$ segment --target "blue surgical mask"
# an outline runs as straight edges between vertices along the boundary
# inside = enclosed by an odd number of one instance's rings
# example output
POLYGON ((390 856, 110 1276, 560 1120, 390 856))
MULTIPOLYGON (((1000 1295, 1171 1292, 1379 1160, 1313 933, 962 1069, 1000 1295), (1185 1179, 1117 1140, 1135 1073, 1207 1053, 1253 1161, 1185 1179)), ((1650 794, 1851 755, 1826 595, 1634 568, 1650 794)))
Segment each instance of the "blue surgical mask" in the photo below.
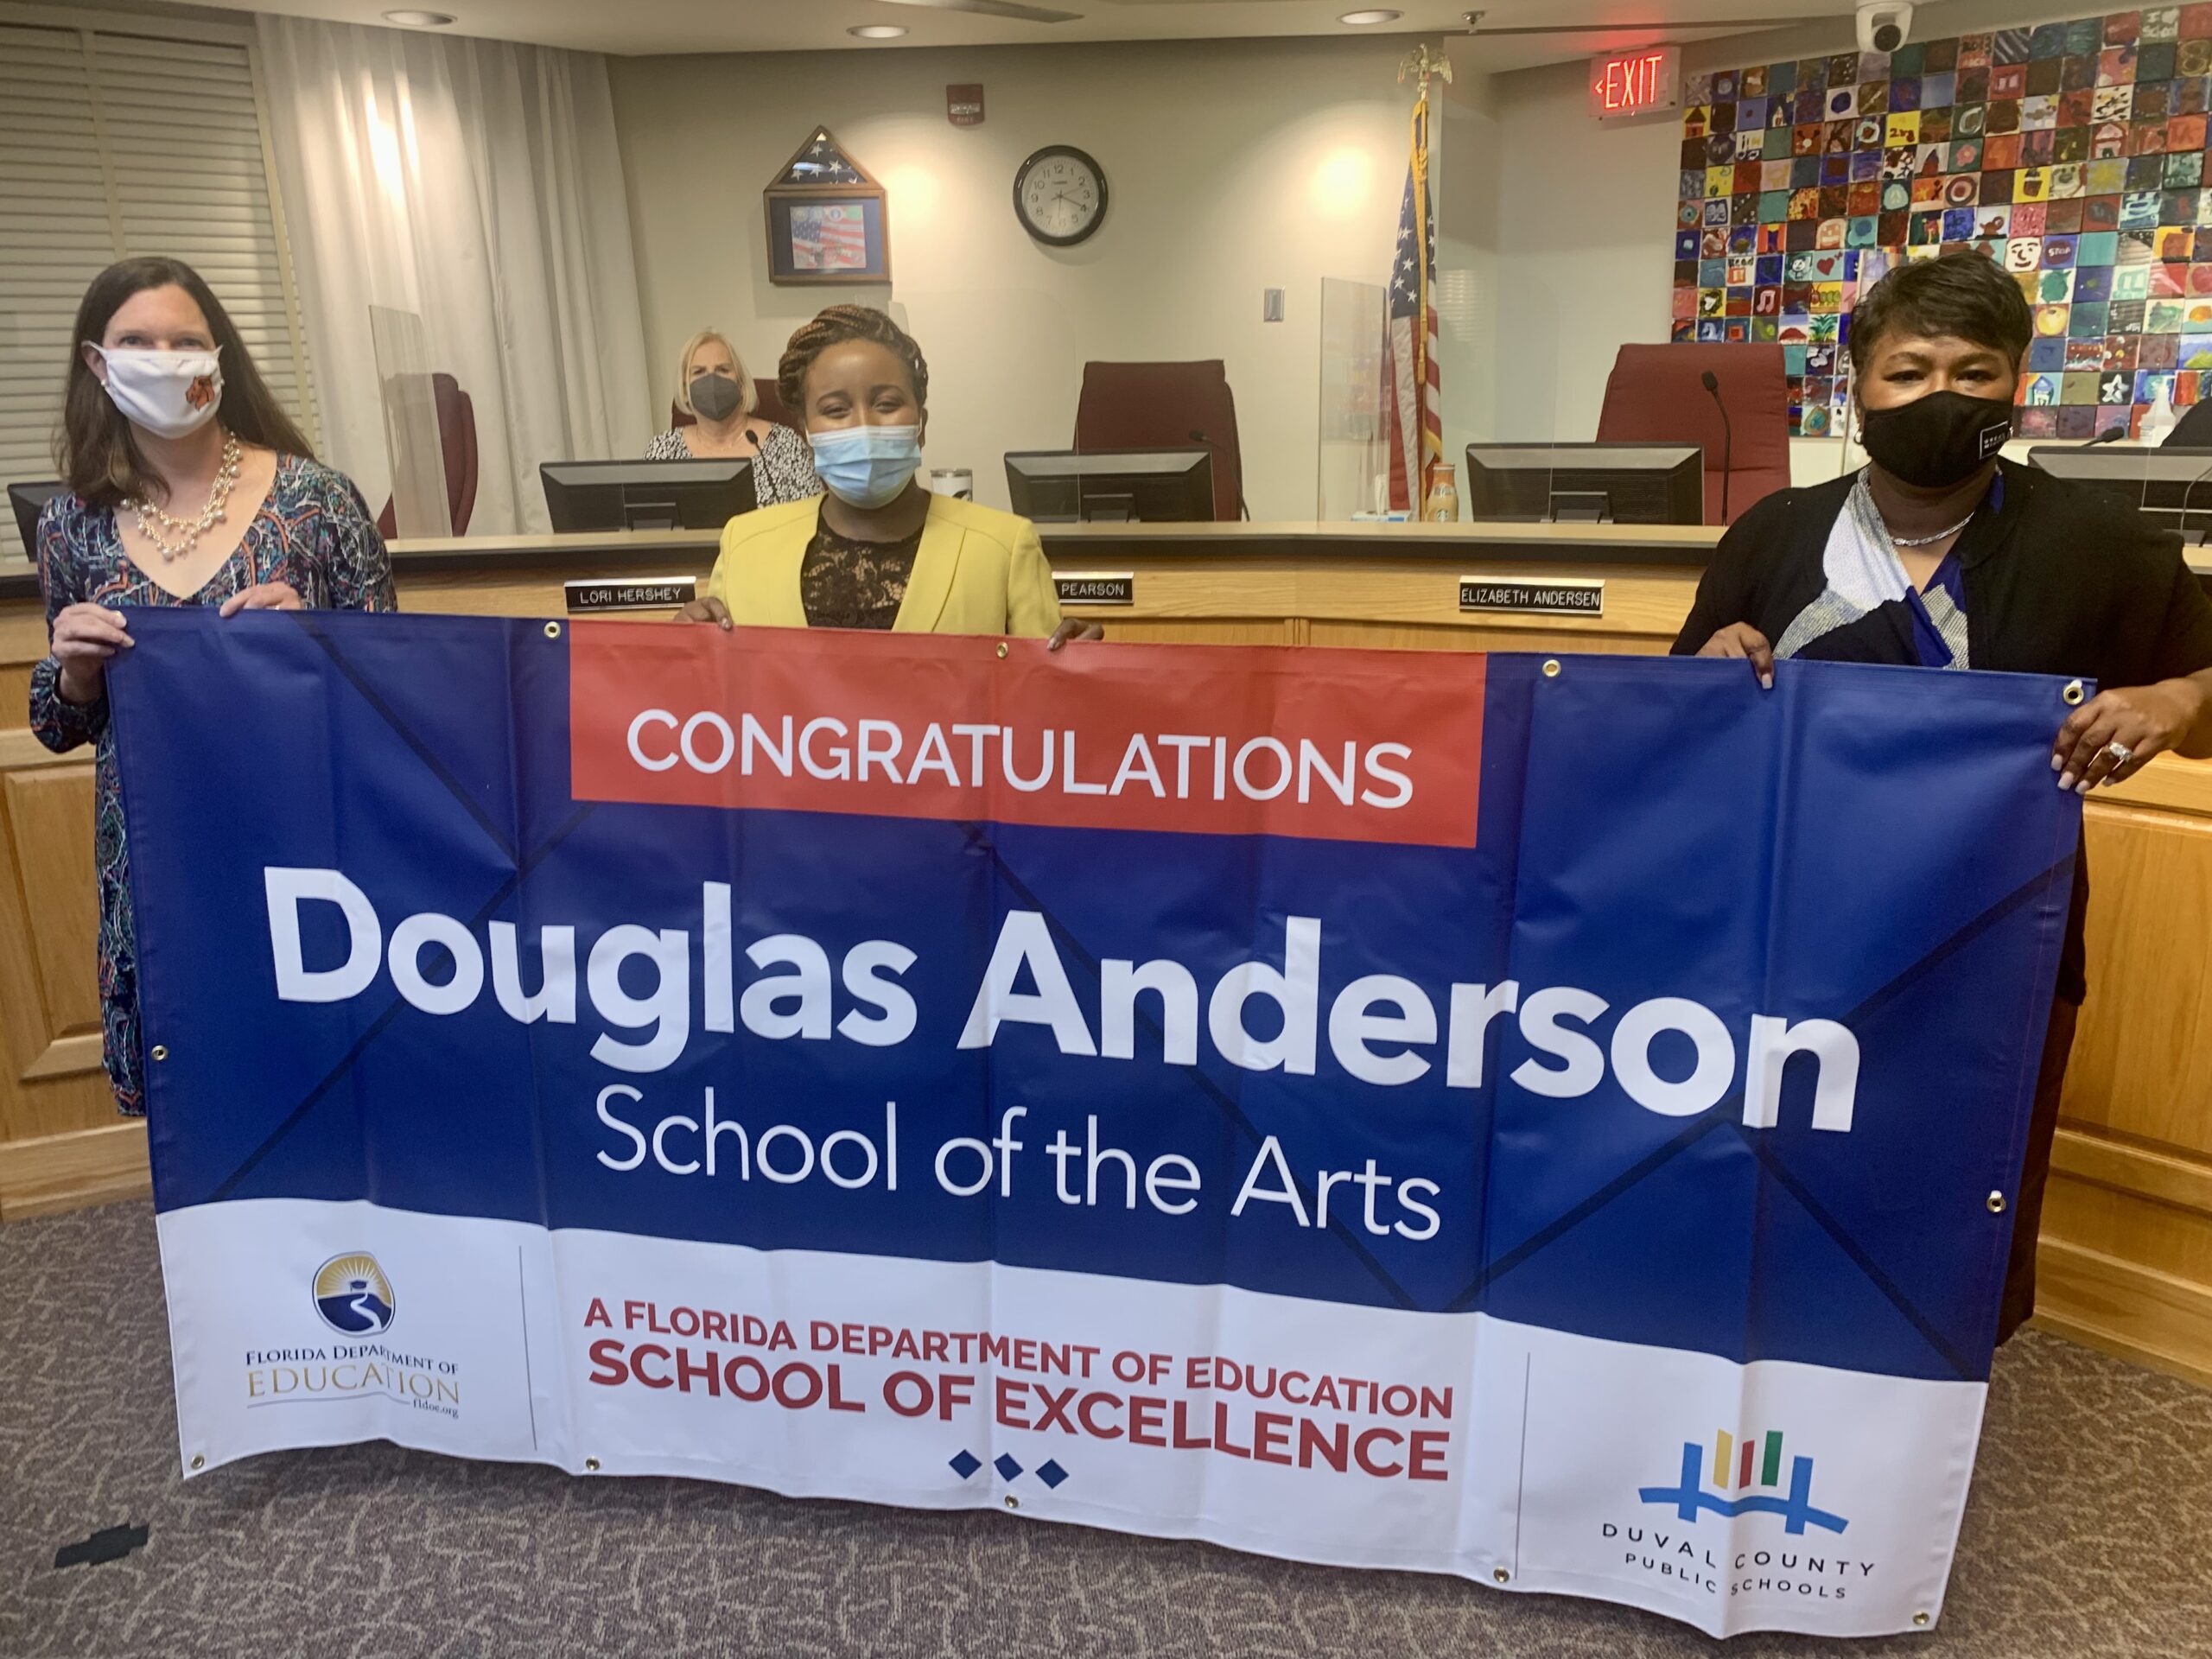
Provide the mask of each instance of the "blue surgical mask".
POLYGON ((850 505, 869 509, 881 507, 897 499, 912 480, 920 460, 920 430, 918 424, 864 425, 808 434, 816 471, 829 491, 850 505))

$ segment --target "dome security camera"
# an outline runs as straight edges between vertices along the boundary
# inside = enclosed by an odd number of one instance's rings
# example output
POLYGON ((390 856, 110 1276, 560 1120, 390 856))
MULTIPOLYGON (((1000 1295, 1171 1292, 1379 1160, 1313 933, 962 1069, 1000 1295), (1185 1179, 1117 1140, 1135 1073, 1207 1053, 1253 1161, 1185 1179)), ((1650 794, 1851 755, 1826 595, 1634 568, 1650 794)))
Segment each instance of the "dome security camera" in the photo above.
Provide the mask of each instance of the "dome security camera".
POLYGON ((1908 39, 1915 6, 1907 0, 1875 0, 1858 5, 1856 12, 1858 41, 1862 51, 1887 53, 1894 51, 1908 39))

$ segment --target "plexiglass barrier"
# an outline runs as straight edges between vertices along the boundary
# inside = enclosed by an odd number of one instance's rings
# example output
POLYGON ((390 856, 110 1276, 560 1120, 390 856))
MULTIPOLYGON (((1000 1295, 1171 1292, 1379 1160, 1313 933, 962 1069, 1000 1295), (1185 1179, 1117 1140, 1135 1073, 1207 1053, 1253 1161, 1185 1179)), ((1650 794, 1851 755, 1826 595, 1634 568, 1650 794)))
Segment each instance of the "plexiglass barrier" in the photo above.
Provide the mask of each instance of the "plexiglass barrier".
POLYGON ((371 305, 369 314, 373 350, 377 362, 391 485, 396 537, 407 539, 451 537, 453 530, 432 365, 422 319, 414 313, 371 305))

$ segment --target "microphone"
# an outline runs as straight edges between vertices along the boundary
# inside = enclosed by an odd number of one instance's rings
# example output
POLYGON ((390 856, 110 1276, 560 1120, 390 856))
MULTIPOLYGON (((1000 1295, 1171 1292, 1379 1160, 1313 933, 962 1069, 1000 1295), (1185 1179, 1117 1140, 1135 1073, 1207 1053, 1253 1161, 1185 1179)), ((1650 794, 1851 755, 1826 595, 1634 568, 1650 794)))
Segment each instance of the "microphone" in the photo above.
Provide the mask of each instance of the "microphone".
POLYGON ((2123 425, 2117 425, 2109 428, 2088 441, 2081 447, 2087 448, 2124 440, 2128 435, 2126 428, 2123 425))
POLYGON ((1724 451, 1722 477, 1722 522, 1725 526, 1729 521, 1728 509, 1730 481, 1732 457, 1732 429, 1725 402, 1720 397, 1717 375, 1709 369, 1701 372, 1700 382, 1713 399, 1722 420, 1724 429, 1724 451))
MULTIPOLYGON (((1217 464, 1220 448, 1202 431, 1192 429, 1187 433, 1187 440, 1205 446, 1212 453, 1217 464)), ((1239 489, 1238 505, 1242 518, 1249 521, 1249 508, 1239 489)))

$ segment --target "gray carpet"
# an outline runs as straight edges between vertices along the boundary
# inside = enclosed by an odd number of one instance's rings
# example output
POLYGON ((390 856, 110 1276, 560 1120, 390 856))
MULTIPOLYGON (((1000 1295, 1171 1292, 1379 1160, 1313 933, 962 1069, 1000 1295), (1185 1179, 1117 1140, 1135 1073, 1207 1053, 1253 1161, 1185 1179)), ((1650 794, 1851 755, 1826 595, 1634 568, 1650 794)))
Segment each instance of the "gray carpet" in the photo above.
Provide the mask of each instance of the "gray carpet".
MULTIPOLYGON (((573 1480, 553 1470, 468 1463, 376 1445, 251 1459, 184 1486, 177 1465, 166 1331, 150 1210, 130 1205, 0 1229, 0 1656, 313 1656, 321 1659, 489 1659, 492 1656, 985 1655, 1267 1656, 1650 1656, 1710 1653, 1720 1645, 1669 1621, 1617 1608, 1422 1576, 1331 1570, 988 1513, 941 1514, 789 1499, 698 1482, 573 1480), (55 1549, 119 1522, 149 1527, 145 1548, 106 1564, 54 1567, 55 1549)), ((1734 1656, 1841 1652, 2045 1656, 2212 1655, 2212 1395, 2031 1332, 1999 1355, 1979 1468, 1943 1624, 1932 1634, 1852 1644, 1749 1636, 1725 1646, 1734 1656)))

